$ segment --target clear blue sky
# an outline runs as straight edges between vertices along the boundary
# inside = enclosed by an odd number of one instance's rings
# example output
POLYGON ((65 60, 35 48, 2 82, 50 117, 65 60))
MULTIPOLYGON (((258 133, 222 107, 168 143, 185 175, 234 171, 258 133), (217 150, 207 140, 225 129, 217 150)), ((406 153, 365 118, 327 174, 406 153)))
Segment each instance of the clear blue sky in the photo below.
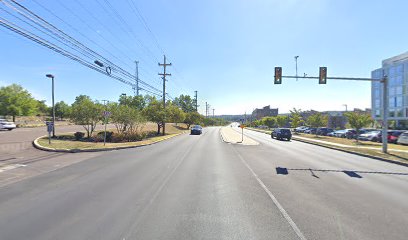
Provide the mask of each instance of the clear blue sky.
MULTIPOLYGON (((174 75, 168 79, 168 92, 174 97, 183 94, 194 95, 194 90, 198 90, 200 110, 203 114, 206 100, 217 114, 240 114, 267 105, 278 108, 282 114, 292 108, 323 110, 344 110, 343 104, 348 104, 349 108, 370 108, 370 83, 329 81, 327 85, 319 85, 316 80, 298 80, 284 79, 282 85, 273 85, 273 67, 282 65, 284 75, 295 75, 294 55, 299 55, 298 64, 299 74, 318 75, 318 66, 328 66, 328 76, 352 76, 369 77, 372 70, 381 67, 381 60, 407 51, 408 34, 406 30, 408 2, 404 1, 307 0, 208 0, 204 1, 158 0, 141 1, 135 0, 107 0, 130 26, 131 30, 103 10, 105 0, 94 0, 82 1, 82 6, 77 4, 80 0, 37 0, 20 2, 25 6, 75 38, 132 73, 135 68, 132 60, 140 60, 140 78, 161 89, 161 81, 157 73, 162 71, 157 65, 158 60, 162 61, 162 54, 154 40, 130 6, 130 1, 135 3, 166 54, 173 64, 168 70, 174 75), (134 32, 138 39, 127 33, 126 30, 134 32), (101 48, 108 49, 109 53, 101 48)), ((50 103, 50 82, 44 75, 52 72, 56 77, 56 100, 72 103, 76 95, 85 94, 95 99, 116 100, 121 93, 132 94, 131 88, 68 59, 7 30, 0 26, 0 64, 1 68, 0 85, 17 83, 31 91, 36 98, 43 99, 50 103)), ((0 16, 12 20, 5 12, 0 11, 0 16)))

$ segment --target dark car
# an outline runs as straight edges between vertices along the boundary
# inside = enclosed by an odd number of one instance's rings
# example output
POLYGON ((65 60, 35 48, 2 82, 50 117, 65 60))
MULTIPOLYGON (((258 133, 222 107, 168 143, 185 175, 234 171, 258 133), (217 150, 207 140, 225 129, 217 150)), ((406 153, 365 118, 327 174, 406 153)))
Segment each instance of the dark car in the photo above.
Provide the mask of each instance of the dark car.
POLYGON ((191 135, 198 135, 202 134, 202 127, 200 125, 196 125, 192 127, 191 130, 191 135))
POLYGON ((273 138, 275 138, 279 140, 285 139, 289 141, 291 139, 292 135, 290 129, 284 128, 277 128, 272 131, 271 136, 273 138))
POLYGON ((387 141, 390 143, 394 143, 396 144, 398 139, 401 134, 405 132, 405 130, 393 130, 395 131, 391 131, 391 133, 389 133, 387 137, 388 139, 387 141))
POLYGON ((316 134, 317 128, 308 128, 308 129, 304 131, 304 133, 311 134, 316 134))
POLYGON ((323 128, 318 128, 316 132, 317 135, 327 136, 328 134, 334 131, 334 130, 330 128, 322 127, 323 128))

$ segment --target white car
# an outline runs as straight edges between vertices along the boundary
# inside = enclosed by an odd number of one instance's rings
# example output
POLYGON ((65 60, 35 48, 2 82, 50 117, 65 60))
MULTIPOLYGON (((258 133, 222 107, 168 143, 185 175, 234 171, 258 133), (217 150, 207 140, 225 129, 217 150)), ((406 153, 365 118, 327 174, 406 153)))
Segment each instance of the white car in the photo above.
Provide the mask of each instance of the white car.
POLYGON ((9 122, 3 121, 5 122, 0 122, 0 129, 8 130, 10 131, 16 128, 16 126, 13 122, 9 122))
POLYGON ((398 144, 407 145, 408 145, 408 131, 403 133, 399 136, 399 137, 397 141, 398 144))

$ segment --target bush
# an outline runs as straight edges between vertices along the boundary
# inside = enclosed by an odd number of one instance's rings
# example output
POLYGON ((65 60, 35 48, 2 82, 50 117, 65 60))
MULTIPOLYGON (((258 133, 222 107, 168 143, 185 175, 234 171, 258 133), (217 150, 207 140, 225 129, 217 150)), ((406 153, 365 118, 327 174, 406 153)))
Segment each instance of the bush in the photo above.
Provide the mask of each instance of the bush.
MULTIPOLYGON (((104 140, 104 136, 105 132, 103 130, 102 132, 98 132, 97 136, 93 139, 96 139, 98 141, 102 141, 104 140)), ((112 137, 114 133, 109 131, 107 131, 106 134, 106 142, 112 142, 112 137)))
POLYGON ((75 140, 80 141, 78 140, 82 140, 85 135, 86 134, 81 132, 77 132, 73 135, 75 136, 75 140))
POLYGON ((112 138, 112 142, 133 142, 140 141, 142 140, 150 137, 157 136, 157 132, 155 131, 148 131, 150 132, 146 132, 128 133, 113 133, 112 138))

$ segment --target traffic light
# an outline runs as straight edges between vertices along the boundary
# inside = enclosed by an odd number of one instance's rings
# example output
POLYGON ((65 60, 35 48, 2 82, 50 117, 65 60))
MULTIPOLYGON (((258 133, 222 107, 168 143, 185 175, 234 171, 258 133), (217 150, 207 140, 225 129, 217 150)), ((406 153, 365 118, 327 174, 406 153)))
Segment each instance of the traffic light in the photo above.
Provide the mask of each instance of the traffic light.
POLYGON ((275 67, 274 83, 275 84, 281 84, 282 82, 282 67, 275 67))
POLYGON ((327 82, 327 67, 320 67, 319 72, 319 84, 326 84, 327 82))

